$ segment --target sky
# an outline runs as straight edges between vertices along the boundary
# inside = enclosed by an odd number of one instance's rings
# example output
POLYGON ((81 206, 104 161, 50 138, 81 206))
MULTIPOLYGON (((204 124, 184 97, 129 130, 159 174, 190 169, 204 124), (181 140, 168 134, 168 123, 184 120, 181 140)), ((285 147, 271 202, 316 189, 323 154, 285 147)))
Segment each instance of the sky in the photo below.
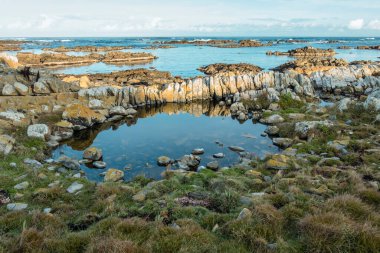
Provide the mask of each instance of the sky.
POLYGON ((264 0, 150 0, 19 0, 0 0, 2 11, 0 15, 0 37, 97 37, 118 36, 122 37, 135 36, 294 36, 327 36, 331 37, 348 36, 363 36, 380 37, 380 0, 264 0))

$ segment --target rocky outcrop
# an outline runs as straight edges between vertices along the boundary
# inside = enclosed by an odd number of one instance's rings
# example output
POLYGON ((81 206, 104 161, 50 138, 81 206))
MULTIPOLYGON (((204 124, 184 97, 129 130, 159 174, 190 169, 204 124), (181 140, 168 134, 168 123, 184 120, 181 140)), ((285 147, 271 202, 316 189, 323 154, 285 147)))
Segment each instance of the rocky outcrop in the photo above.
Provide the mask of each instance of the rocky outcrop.
POLYGON ((87 127, 90 127, 96 124, 102 123, 106 120, 105 116, 101 114, 96 112, 85 106, 78 104, 74 104, 68 106, 63 113, 62 116, 63 119, 68 121, 75 125, 87 127))
POLYGON ((175 82, 180 82, 183 80, 177 77, 173 77, 169 72, 153 70, 143 69, 136 69, 130 70, 109 73, 94 74, 82 76, 73 76, 61 75, 60 77, 64 80, 78 85, 83 88, 95 87, 104 86, 116 86, 143 85, 149 86, 152 85, 164 85, 168 83, 175 82))
POLYGON ((60 46, 62 47, 52 48, 43 48, 44 51, 48 51, 61 53, 70 52, 91 52, 89 53, 100 52, 118 51, 121 50, 130 49, 133 47, 123 46, 82 46, 70 47, 60 46))
POLYGON ((335 94, 347 94, 345 95, 354 94, 363 94, 368 93, 372 90, 380 86, 380 79, 379 75, 380 71, 380 64, 371 64, 367 65, 351 65, 344 67, 339 67, 331 69, 327 71, 321 72, 323 71, 315 72, 310 74, 310 79, 313 83, 314 89, 324 93, 335 94))
POLYGON ((380 45, 375 45, 377 46, 357 46, 356 49, 363 50, 380 50, 380 45))
POLYGON ((235 64, 231 64, 217 63, 215 64, 208 65, 200 68, 198 70, 208 75, 219 75, 234 76, 243 74, 254 75, 255 75, 262 71, 263 69, 257 66, 250 64, 243 63, 235 64))
POLYGON ((33 70, 27 67, 21 67, 17 69, 8 68, 0 69, 0 95, 7 96, 16 96, 39 95, 45 95, 53 93, 74 92, 79 90, 79 86, 64 82, 58 78, 48 73, 44 72, 40 72, 36 70, 33 70))
POLYGON ((282 56, 302 57, 325 57, 329 56, 330 57, 335 55, 337 53, 332 49, 321 49, 312 47, 308 46, 310 47, 299 48, 287 51, 288 52, 284 52, 274 51, 276 52, 269 51, 265 54, 269 55, 282 56))
POLYGON ((17 57, 20 63, 27 66, 45 66, 43 67, 56 66, 90 64, 98 62, 113 63, 134 63, 151 61, 157 58, 151 54, 142 52, 143 53, 136 53, 116 51, 112 51, 105 54, 90 53, 92 54, 81 56, 75 56, 69 55, 62 53, 49 53, 35 54, 27 52, 18 53, 17 57))
POLYGON ((281 65, 273 69, 273 70, 283 72, 290 70, 294 70, 298 73, 308 75, 314 72, 319 71, 324 71, 332 69, 337 67, 341 67, 348 66, 348 62, 342 59, 330 58, 303 58, 292 61, 291 61, 281 65))

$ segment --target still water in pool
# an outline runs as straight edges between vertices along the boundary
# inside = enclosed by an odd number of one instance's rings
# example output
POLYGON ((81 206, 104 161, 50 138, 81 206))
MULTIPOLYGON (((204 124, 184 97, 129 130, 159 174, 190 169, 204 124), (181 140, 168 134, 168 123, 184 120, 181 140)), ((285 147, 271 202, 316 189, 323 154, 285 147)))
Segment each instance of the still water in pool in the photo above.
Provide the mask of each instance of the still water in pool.
POLYGON ((53 158, 57 159, 63 154, 72 158, 81 159, 85 149, 91 146, 103 149, 103 161, 107 163, 107 169, 95 169, 88 165, 81 165, 89 180, 102 181, 100 174, 110 168, 122 169, 126 167, 131 168, 125 171, 125 180, 130 180, 139 174, 147 177, 157 179, 161 178, 161 174, 166 168, 157 166, 157 158, 164 155, 174 159, 178 159, 187 154, 191 153, 194 148, 204 148, 205 152, 201 157, 201 165, 205 166, 209 161, 218 160, 220 167, 227 166, 239 162, 239 155, 227 148, 233 145, 241 147, 257 156, 262 157, 269 153, 275 153, 279 151, 272 143, 270 138, 260 136, 267 127, 259 123, 255 123, 251 120, 240 122, 228 115, 228 109, 216 106, 192 104, 194 105, 169 105, 165 107, 140 110, 138 119, 130 119, 115 123, 105 124, 97 128, 77 133, 74 138, 58 147, 53 153, 53 158), (221 159, 212 158, 215 153, 224 153, 225 157, 221 159), (217 144, 218 141, 224 145, 217 144))

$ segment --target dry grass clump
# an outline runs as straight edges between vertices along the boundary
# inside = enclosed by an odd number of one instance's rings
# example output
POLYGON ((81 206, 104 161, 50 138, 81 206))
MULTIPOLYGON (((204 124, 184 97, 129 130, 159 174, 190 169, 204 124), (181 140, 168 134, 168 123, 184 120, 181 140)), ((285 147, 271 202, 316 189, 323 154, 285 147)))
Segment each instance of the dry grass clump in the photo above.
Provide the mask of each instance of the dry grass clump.
POLYGON ((350 219, 343 214, 335 211, 307 216, 300 221, 299 225, 304 242, 305 250, 307 252, 356 252, 360 253, 361 252, 377 252, 380 247, 380 234, 378 228, 374 227, 367 223, 358 223, 350 219))
POLYGON ((17 68, 20 66, 22 65, 20 63, 19 65, 17 58, 13 56, 11 56, 5 53, 0 53, 0 63, 4 64, 8 67, 16 69, 17 68))

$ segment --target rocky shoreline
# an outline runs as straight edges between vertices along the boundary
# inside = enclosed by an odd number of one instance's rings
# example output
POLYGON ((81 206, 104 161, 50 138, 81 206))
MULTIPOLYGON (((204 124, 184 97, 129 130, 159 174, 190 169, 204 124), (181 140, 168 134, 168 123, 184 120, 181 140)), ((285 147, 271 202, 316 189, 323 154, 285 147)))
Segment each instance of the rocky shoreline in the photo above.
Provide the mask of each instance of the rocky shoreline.
POLYGON ((91 53, 91 54, 83 56, 73 56, 61 53, 44 53, 40 54, 26 53, 18 53, 17 56, 19 63, 26 66, 35 67, 45 67, 74 65, 91 64, 99 62, 114 64, 121 63, 125 64, 147 62, 153 61, 157 57, 149 53, 135 53, 116 51, 112 51, 104 54, 91 53))

